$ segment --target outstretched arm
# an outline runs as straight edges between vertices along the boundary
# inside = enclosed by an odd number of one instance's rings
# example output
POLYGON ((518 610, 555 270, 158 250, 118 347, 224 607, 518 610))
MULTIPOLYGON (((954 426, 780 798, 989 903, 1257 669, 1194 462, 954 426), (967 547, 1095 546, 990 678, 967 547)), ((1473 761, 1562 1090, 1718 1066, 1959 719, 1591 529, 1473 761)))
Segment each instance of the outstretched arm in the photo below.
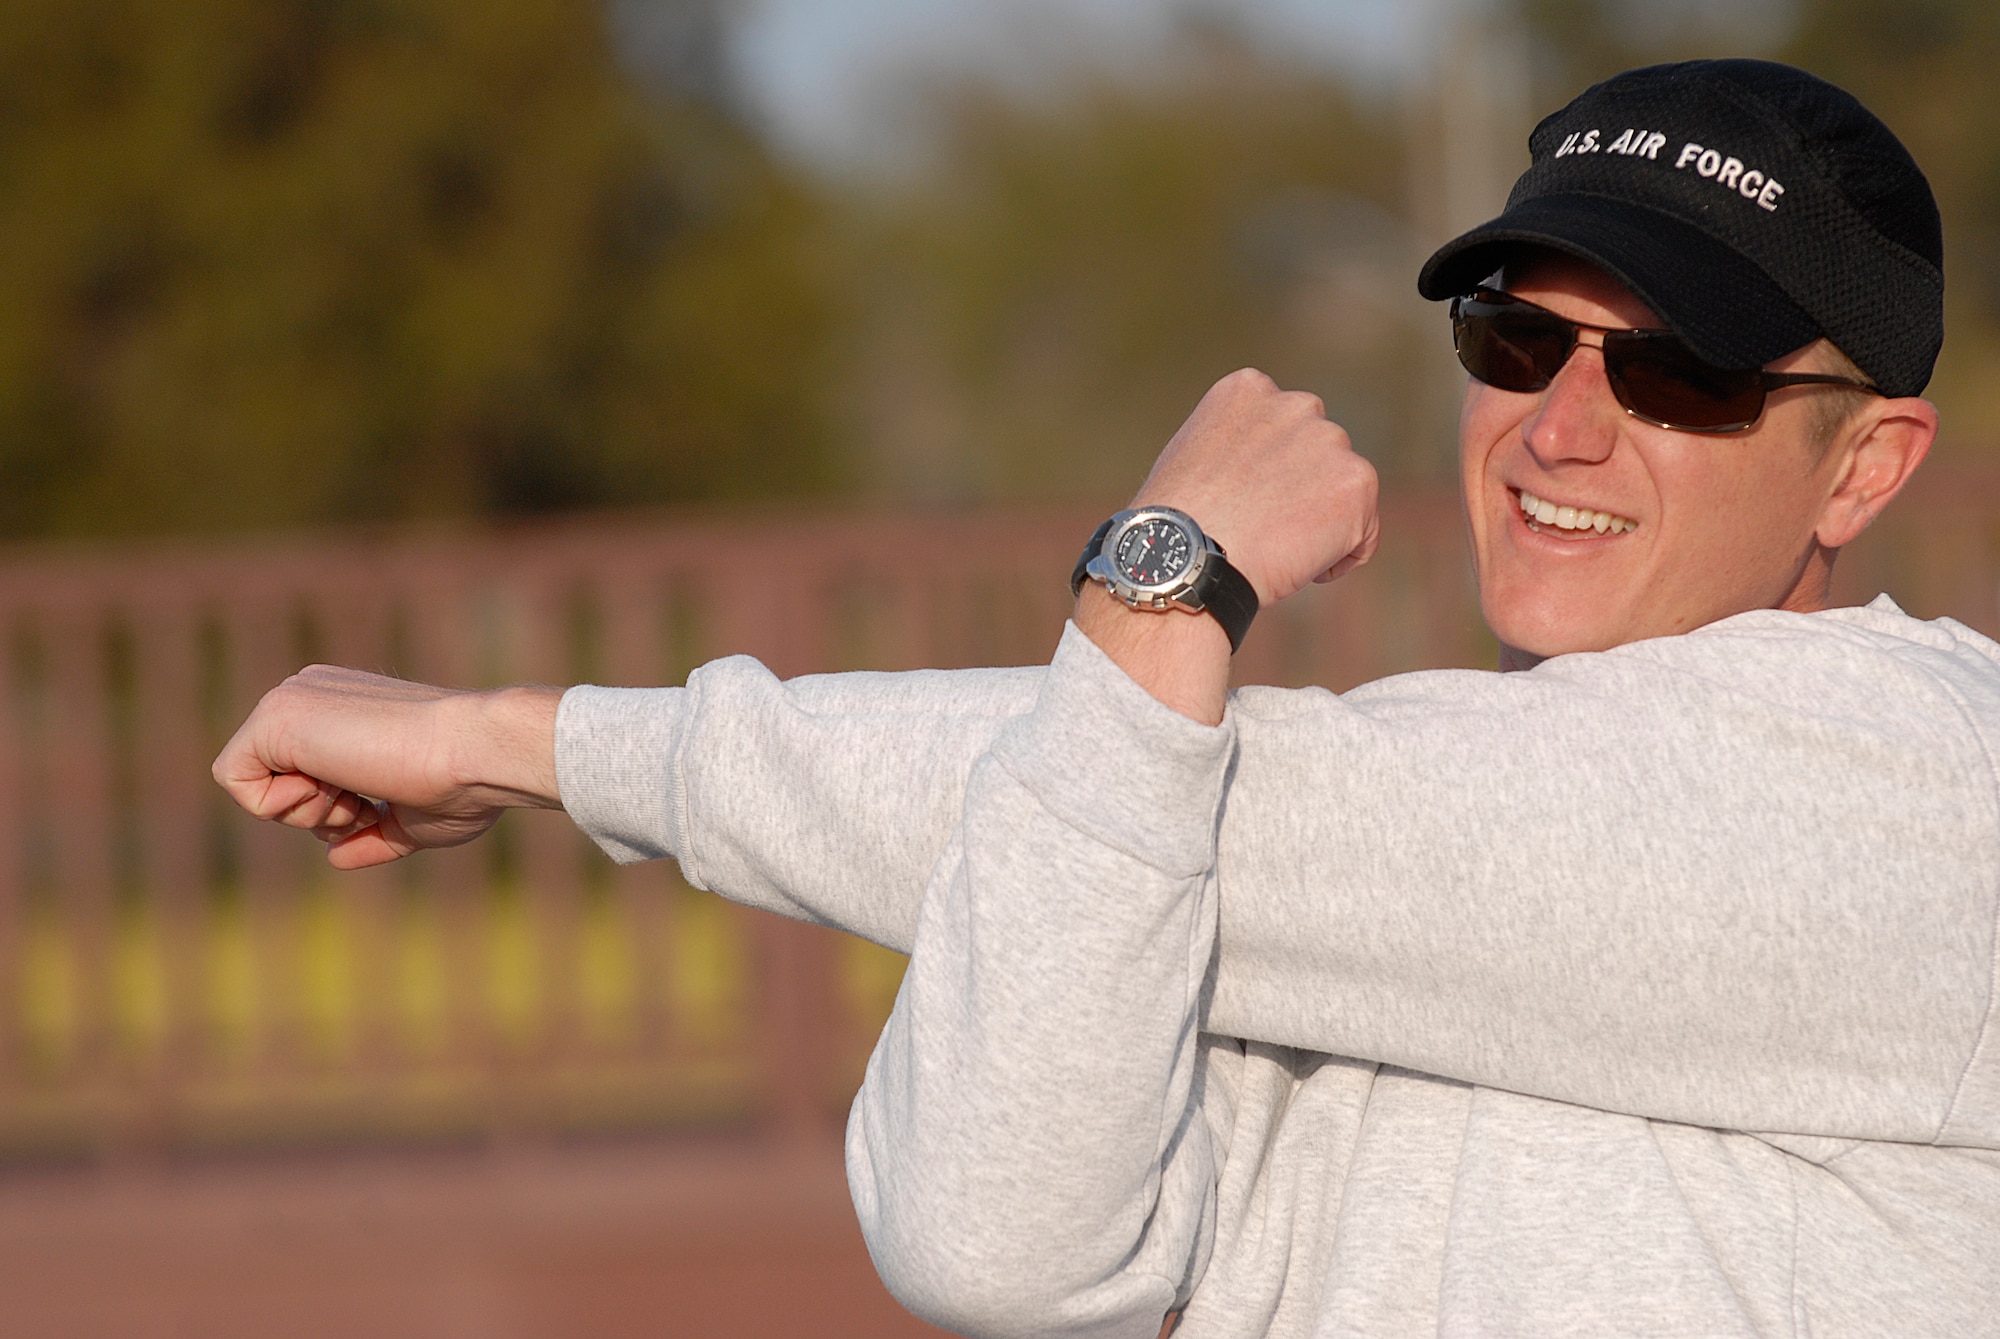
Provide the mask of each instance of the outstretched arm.
POLYGON ((560 691, 536 686, 463 693, 336 666, 309 666, 267 693, 217 757, 212 775, 252 815, 310 831, 329 844, 329 859, 338 868, 357 868, 397 859, 421 848, 459 845, 481 834, 509 807, 559 808, 553 733, 560 691))
MULTIPOLYGON (((1234 700, 1239 757, 1225 796, 1216 860, 1221 910, 1211 1032, 1365 1059, 1592 1107, 1726 1128, 2000 1147, 2000 997, 1992 989, 2000 849, 1998 648, 1955 625, 1926 625, 1884 608, 1812 614, 1756 610, 1687 634, 1558 658, 1521 673, 1430 672, 1384 680, 1340 697, 1315 690, 1246 689, 1234 700)), ((584 689, 565 702, 564 795, 584 827, 626 854, 676 854, 695 882, 754 904, 846 922, 899 949, 913 944, 928 874, 960 819, 974 762, 1034 695, 1032 671, 983 678, 839 676, 781 684, 749 661, 705 668, 685 691, 619 706, 584 689), (660 744, 639 761, 596 746, 594 729, 652 710, 660 744)), ((1227 645, 1204 617, 1131 613, 1100 600, 1079 608, 1078 625, 1137 684, 1187 717, 1214 719, 1227 645)), ((1171 499, 1202 520, 1203 500, 1177 493, 1171 499)))
MULTIPOLYGON (((1236 701, 1239 759, 1221 819, 1217 865, 1222 907, 1212 1031, 1359 1057, 1607 1109, 1735 1128, 2000 1146, 2000 995, 1991 990, 2000 830, 1988 721, 2000 720, 1990 642, 1890 612, 1750 613, 1688 635, 1556 659, 1528 673, 1402 675, 1345 695, 1248 689, 1236 701)), ((692 881, 736 899, 910 948, 929 879, 961 816, 974 763, 1037 699, 1043 670, 834 676, 781 681, 738 658, 699 670, 686 689, 571 691, 548 744, 553 695, 409 701, 419 690, 297 680, 272 696, 218 761, 218 776, 249 808, 337 838, 336 864, 388 858, 416 842, 464 840, 508 802, 551 800, 550 767, 572 817, 621 858, 676 855, 692 881), (479 770, 436 740, 453 719, 473 738, 527 740, 544 767, 479 770), (292 707, 326 711, 328 739, 305 739, 292 707), (383 827, 354 795, 390 801, 383 827), (400 739, 429 762, 406 769, 400 739), (337 711, 320 694, 352 695, 337 711)), ((1204 636, 1206 618, 1109 610, 1136 637, 1204 636)), ((1148 676, 1106 634, 1099 644, 1141 684, 1148 676)))

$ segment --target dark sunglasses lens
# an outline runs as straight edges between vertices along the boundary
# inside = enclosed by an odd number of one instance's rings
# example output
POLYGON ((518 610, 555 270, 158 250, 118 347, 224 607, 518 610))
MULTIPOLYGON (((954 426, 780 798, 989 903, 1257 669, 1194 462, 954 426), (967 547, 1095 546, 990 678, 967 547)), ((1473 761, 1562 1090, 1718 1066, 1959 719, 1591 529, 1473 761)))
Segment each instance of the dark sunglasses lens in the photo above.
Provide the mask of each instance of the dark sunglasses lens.
POLYGON ((1762 413, 1766 393, 1759 370, 1720 369, 1699 359, 1674 336, 1650 332, 1616 332, 1605 337, 1606 372, 1611 385, 1621 403, 1641 417, 1665 426, 1698 431, 1733 431, 1752 425, 1762 413))
POLYGON ((1564 321, 1545 313, 1467 300, 1460 303, 1455 320, 1455 341, 1460 362, 1476 380, 1499 389, 1531 393, 1546 388, 1574 348, 1575 330, 1564 321))

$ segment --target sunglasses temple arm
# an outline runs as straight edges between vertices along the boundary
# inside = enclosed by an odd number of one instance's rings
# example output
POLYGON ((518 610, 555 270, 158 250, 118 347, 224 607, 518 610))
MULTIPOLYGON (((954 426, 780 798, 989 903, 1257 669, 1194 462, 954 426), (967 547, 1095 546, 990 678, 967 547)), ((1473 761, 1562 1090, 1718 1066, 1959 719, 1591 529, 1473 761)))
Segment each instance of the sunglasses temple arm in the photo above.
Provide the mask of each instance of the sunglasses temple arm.
POLYGON ((1821 374, 1801 374, 1764 372, 1760 375, 1765 390, 1771 390, 1800 385, 1841 385, 1877 394, 1883 394, 1878 388, 1861 381, 1841 376, 1821 374))

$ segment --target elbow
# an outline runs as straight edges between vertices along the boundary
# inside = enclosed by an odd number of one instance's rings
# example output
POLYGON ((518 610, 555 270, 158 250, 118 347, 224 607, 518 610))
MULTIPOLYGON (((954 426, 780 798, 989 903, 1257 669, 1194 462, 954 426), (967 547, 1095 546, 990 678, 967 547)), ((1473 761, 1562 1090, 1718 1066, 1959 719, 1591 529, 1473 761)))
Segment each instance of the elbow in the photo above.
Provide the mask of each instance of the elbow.
POLYGON ((880 1276, 891 1295, 915 1316, 950 1333, 973 1337, 1052 1333, 1050 1299, 1033 1296, 1033 1280, 1016 1277, 1010 1271, 982 1269, 973 1255, 936 1242, 915 1246, 899 1241, 893 1245, 871 1238, 868 1244, 880 1276))
POLYGON ((1165 1279, 1125 1270, 1128 1259, 1099 1259, 1088 1243, 1044 1224, 1009 1222, 981 1214, 977 1200, 912 1193, 913 1188, 873 1183, 864 1194, 857 1184, 855 1202, 868 1248, 885 1287, 913 1314, 942 1329, 965 1336, 1089 1335, 1096 1339, 1130 1335, 1152 1339, 1173 1299, 1173 1286, 1165 1279))
POLYGON ((885 1286, 902 1305, 926 1322, 953 1333, 968 1336, 1070 1335, 1153 1334, 1170 1298, 1163 1297, 1150 1329, 1141 1323, 1121 1326, 1096 1290, 1065 1277, 1069 1272, 1030 1251, 995 1249, 995 1242, 965 1231, 922 1238, 892 1231, 867 1234, 869 1248, 885 1286))
POLYGON ((913 1314, 947 1331, 968 1336, 1038 1334, 1060 1330, 1053 1322, 1064 1300, 1047 1273, 1034 1268, 1028 1252, 1010 1248, 1009 1233, 981 1228, 972 1206, 933 1202, 905 1187, 874 1183, 865 1196, 857 1184, 855 1202, 865 1241, 878 1273, 890 1293, 913 1314))

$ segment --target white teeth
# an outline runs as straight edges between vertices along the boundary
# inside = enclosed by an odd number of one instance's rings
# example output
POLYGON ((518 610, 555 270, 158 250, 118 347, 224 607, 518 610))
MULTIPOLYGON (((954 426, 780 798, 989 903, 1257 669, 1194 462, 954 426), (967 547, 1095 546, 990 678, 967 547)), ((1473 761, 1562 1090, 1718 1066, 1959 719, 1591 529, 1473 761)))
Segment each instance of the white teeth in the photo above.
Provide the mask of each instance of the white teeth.
POLYGON ((1593 530, 1600 534, 1616 534, 1637 529, 1637 523, 1630 519, 1591 509, 1557 505, 1521 490, 1519 494, 1519 505, 1524 516, 1539 525, 1551 525, 1562 530, 1593 530))

